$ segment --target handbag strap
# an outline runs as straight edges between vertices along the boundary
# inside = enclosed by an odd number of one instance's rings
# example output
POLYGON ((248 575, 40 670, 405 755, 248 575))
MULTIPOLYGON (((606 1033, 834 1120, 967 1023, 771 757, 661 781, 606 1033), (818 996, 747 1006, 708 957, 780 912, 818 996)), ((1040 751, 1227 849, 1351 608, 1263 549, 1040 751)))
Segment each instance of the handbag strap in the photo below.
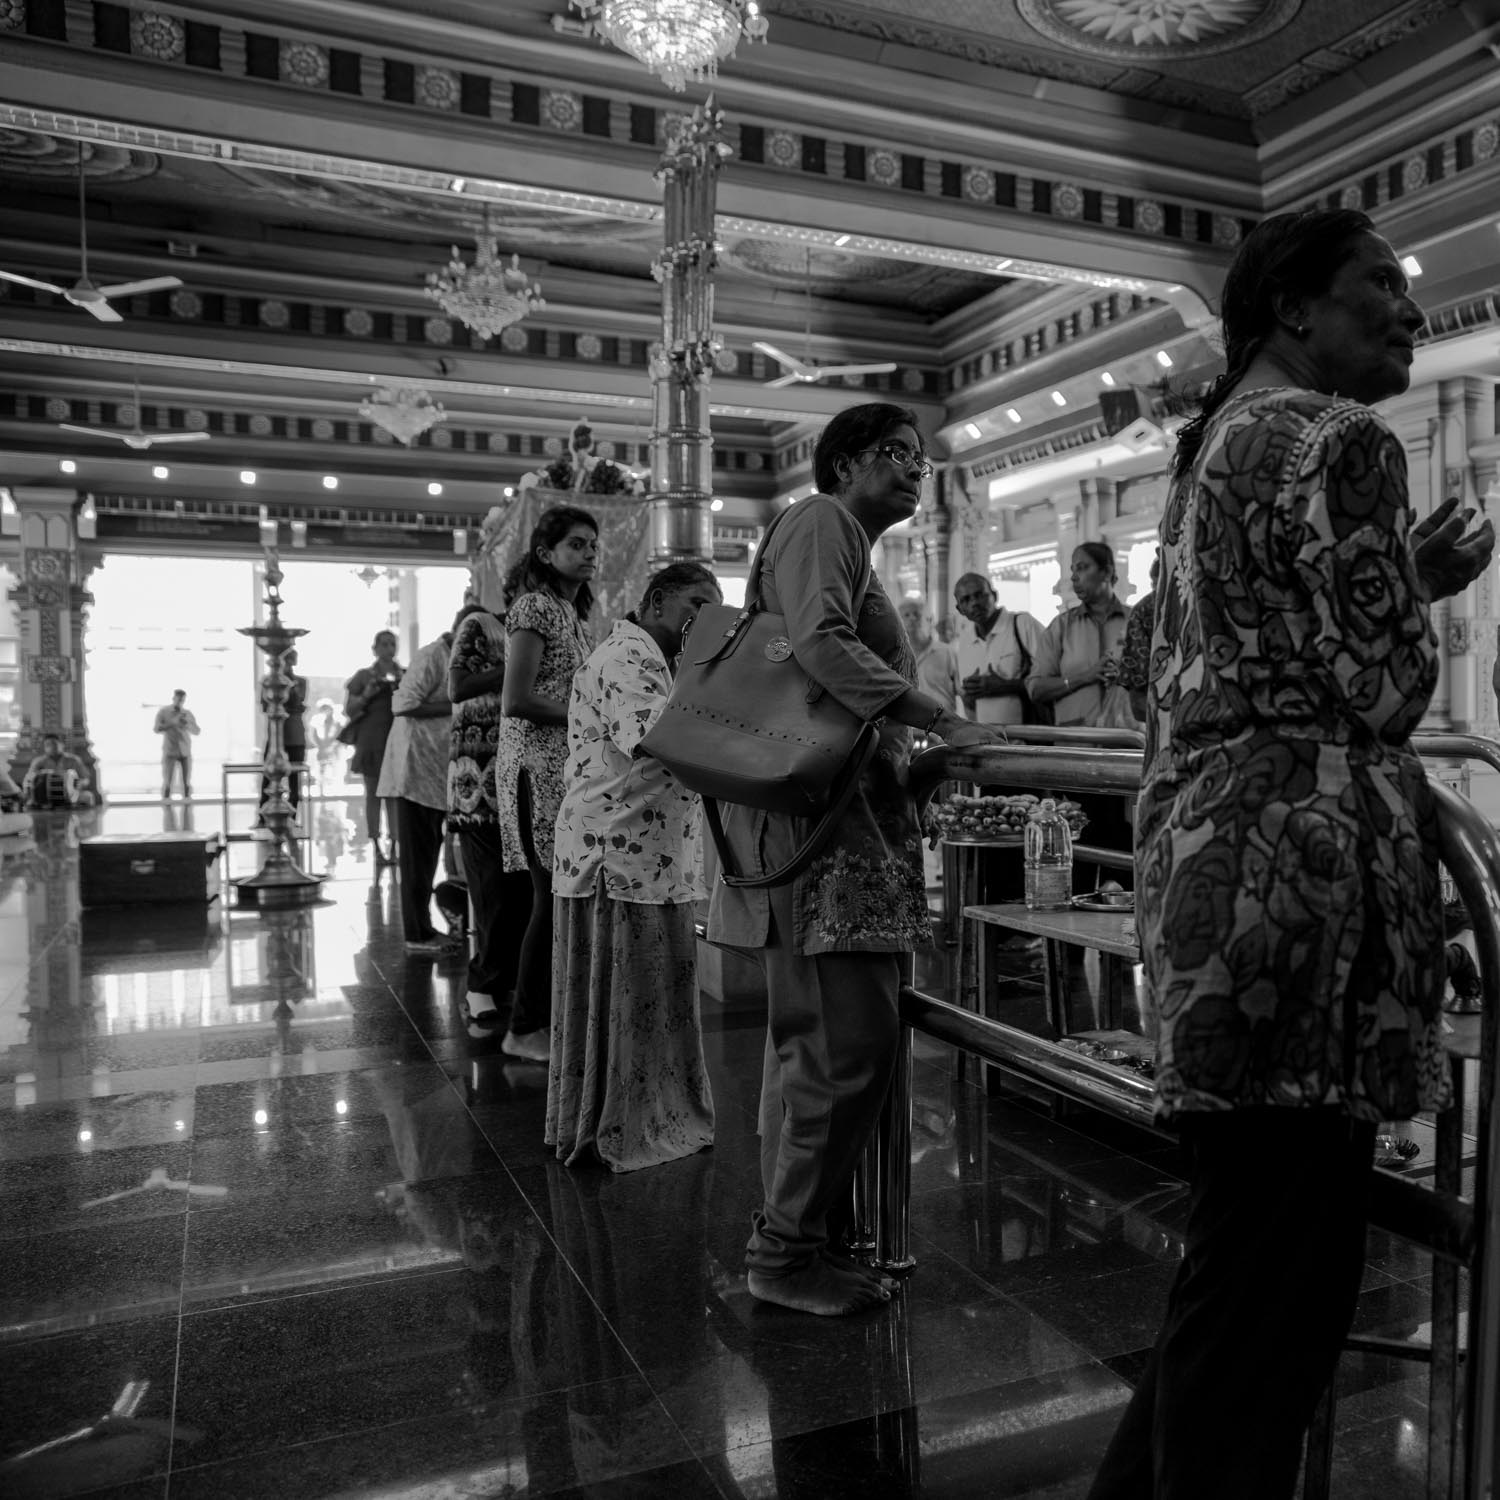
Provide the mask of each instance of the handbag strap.
POLYGON ((863 774, 878 750, 879 732, 875 723, 866 723, 862 729, 846 766, 844 781, 837 795, 805 841, 785 863, 776 869, 758 876, 732 874, 734 868, 716 800, 708 797, 702 798, 705 818, 720 861, 720 882, 729 887, 743 889, 771 888, 789 883, 804 871, 825 845, 853 799, 863 774))

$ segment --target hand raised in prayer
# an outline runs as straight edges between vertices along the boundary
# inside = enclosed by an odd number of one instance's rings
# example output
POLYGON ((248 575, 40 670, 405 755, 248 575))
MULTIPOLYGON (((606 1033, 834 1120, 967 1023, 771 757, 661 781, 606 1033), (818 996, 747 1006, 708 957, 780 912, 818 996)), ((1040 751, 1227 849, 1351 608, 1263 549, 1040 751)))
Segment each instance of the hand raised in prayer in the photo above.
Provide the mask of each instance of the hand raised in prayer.
POLYGON ((1415 565, 1431 599, 1444 599, 1460 593, 1485 571, 1490 562, 1496 541, 1493 523, 1487 518, 1471 532, 1467 531, 1475 515, 1474 509, 1460 510, 1457 498, 1449 498, 1412 530, 1412 546, 1415 565))

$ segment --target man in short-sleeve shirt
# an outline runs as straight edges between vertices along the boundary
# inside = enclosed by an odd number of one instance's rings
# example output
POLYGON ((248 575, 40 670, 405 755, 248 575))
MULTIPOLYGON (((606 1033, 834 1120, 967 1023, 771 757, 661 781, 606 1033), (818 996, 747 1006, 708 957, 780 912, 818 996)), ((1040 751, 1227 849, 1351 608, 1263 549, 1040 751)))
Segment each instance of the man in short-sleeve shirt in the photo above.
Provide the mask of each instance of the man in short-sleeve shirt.
POLYGON ((955 585, 955 606, 968 623, 960 632, 957 646, 964 705, 979 723, 1014 725, 1024 723, 1028 704, 1025 680, 1043 634, 1040 624, 1028 613, 1010 611, 999 605, 994 589, 987 577, 974 573, 964 574, 955 585))

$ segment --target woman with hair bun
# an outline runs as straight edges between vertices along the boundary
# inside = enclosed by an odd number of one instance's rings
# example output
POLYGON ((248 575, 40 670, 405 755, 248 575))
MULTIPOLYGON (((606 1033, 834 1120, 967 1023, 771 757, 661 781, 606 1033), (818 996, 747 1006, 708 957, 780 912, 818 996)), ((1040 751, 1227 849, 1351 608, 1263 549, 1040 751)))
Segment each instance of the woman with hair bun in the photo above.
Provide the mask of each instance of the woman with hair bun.
POLYGON ((619 1173, 689 1156, 713 1142, 714 1114, 699 1023, 694 902, 706 896, 698 847, 700 804, 661 763, 634 752, 665 706, 683 634, 703 606, 722 602, 713 572, 696 562, 677 562, 660 569, 648 581, 637 609, 621 620, 575 676, 569 712, 567 786, 558 815, 555 840, 552 1035, 545 1140, 569 1166, 598 1161, 619 1173))
POLYGON ((502 717, 496 756, 497 797, 506 872, 530 871, 533 890, 531 912, 522 944, 509 1027, 501 1043, 502 1052, 525 1060, 546 1063, 549 1056, 551 982, 553 838, 558 809, 562 800, 569 697, 574 675, 593 647, 585 624, 594 603, 591 583, 597 571, 598 522, 589 512, 569 505, 543 510, 530 536, 519 594, 507 611, 502 717))

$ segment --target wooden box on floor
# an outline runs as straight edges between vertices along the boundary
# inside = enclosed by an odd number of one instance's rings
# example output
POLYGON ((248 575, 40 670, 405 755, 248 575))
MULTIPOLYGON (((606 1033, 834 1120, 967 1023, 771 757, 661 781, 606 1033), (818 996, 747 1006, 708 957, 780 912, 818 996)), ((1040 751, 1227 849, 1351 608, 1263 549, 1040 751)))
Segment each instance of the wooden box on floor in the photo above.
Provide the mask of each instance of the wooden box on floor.
POLYGON ((224 845, 220 833, 164 832, 149 834, 98 835, 80 842, 80 902, 85 908, 180 903, 208 904, 220 896, 220 856, 224 845))

